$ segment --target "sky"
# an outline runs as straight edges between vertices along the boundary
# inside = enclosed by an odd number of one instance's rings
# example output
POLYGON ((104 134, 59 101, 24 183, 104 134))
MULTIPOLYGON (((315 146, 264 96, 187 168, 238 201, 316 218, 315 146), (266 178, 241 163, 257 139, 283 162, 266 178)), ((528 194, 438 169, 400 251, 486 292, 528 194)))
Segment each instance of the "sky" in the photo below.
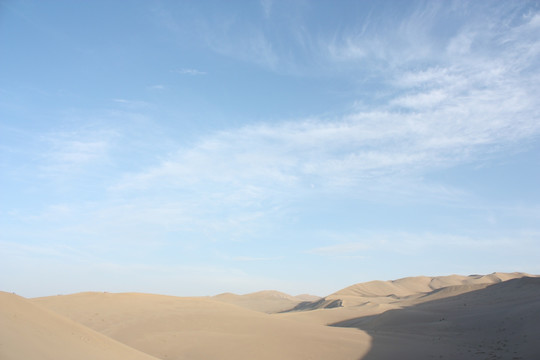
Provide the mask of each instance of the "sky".
POLYGON ((142 292, 189 296, 274 289, 293 294, 308 293, 324 296, 354 283, 421 275, 476 274, 519 271, 540 274, 540 2, 534 1, 128 1, 34 1, 0 0, 0 289, 29 297, 72 293, 81 291, 142 292))

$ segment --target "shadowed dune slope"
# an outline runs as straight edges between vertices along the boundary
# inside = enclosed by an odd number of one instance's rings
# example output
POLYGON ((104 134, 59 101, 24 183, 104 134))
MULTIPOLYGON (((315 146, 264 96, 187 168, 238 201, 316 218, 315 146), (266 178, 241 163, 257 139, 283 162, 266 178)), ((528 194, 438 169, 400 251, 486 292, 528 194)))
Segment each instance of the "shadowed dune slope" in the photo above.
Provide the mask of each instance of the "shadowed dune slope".
POLYGON ((162 359, 359 359, 369 350, 370 338, 360 330, 308 324, 276 317, 207 298, 188 298, 143 294, 80 293, 80 294, 32 299, 34 302, 70 318, 132 347, 162 359))
POLYGON ((71 320, 38 306, 23 298, 10 293, 0 292, 0 360, 40 360, 44 359, 65 360, 94 360, 98 359, 105 360, 131 359, 136 360, 157 360, 153 357, 140 352, 105 336, 71 320))
POLYGON ((420 276, 416 277, 409 277, 396 280, 386 281, 374 281, 356 284, 335 292, 330 296, 349 296, 374 297, 393 296, 401 298, 421 293, 427 293, 444 287, 462 285, 487 284, 497 283, 520 277, 528 276, 528 274, 520 273, 494 273, 487 275, 472 275, 466 276, 460 275, 456 275, 433 277, 420 276))
POLYGON ((474 290, 458 295, 425 302, 401 309, 391 310, 378 315, 359 317, 334 324, 334 326, 354 327, 367 331, 373 338, 372 349, 365 358, 374 360, 391 359, 418 359, 439 358, 462 359, 540 359, 540 277, 524 277, 490 285, 478 290, 474 290))
POLYGON ((291 309, 295 311, 312 310, 320 308, 327 308, 331 304, 338 304, 343 307, 356 306, 362 306, 368 303, 385 304, 390 304, 400 302, 406 299, 413 300, 411 299, 420 298, 437 290, 448 287, 455 286, 466 286, 461 289, 473 289, 477 285, 487 285, 501 282, 530 275, 523 273, 494 273, 487 275, 470 275, 468 276, 456 275, 433 277, 420 276, 416 277, 409 277, 396 280, 386 281, 379 281, 379 280, 356 284, 338 291, 316 302, 303 302, 291 309))
POLYGON ((426 277, 413 277, 390 281, 375 281, 351 286, 322 299, 310 301, 275 291, 263 291, 246 295, 222 294, 215 297, 180 297, 132 293, 84 293, 27 300, 11 294, 0 293, 0 359, 164 359, 362 359, 367 360, 406 359, 540 359, 540 278, 520 273, 494 273, 489 275, 426 277), (295 302, 296 311, 268 314, 278 308, 295 302))
POLYGON ((458 275, 431 277, 422 276, 405 278, 391 281, 374 281, 352 285, 317 301, 308 301, 300 303, 290 311, 278 315, 281 317, 304 322, 328 325, 354 318, 376 315, 386 311, 415 305, 420 303, 454 296, 481 289, 493 284, 530 275, 522 273, 495 273, 487 275, 472 275, 468 276, 458 275))

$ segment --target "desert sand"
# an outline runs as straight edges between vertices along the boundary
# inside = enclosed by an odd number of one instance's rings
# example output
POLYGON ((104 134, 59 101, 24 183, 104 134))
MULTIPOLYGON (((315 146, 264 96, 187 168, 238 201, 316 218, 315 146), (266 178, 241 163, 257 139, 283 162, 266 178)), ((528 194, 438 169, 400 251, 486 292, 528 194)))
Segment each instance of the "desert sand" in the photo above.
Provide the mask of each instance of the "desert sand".
POLYGON ((293 296, 276 291, 264 291, 243 295, 227 293, 211 297, 180 297, 134 293, 102 293, 92 292, 27 299, 8 293, 0 293, 0 359, 262 359, 539 359, 540 353, 540 277, 519 273, 494 273, 487 275, 429 277, 421 276, 389 281, 374 281, 352 285, 323 298, 307 295, 293 296))
POLYGON ((269 291, 267 290, 243 295, 239 295, 231 293, 225 293, 214 296, 213 299, 224 302, 236 305, 250 309, 267 313, 275 313, 289 310, 304 302, 313 302, 319 300, 319 297, 307 294, 293 296, 277 291, 269 291))
POLYGON ((142 353, 82 325, 34 304, 23 298, 10 293, 0 292, 0 359, 4 360, 33 359, 51 359, 60 360, 83 359, 111 359, 157 360, 152 356, 142 353))

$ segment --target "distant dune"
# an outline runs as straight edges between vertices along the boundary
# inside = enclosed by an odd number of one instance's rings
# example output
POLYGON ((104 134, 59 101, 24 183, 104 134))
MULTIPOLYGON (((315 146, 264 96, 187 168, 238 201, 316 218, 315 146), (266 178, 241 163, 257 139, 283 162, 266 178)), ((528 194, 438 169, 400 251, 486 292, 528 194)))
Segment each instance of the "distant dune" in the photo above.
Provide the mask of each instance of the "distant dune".
POLYGON ((420 276, 388 281, 374 281, 353 285, 322 298, 309 295, 293 296, 276 291, 264 291, 243 295, 227 293, 211 297, 179 297, 133 293, 86 293, 38 298, 28 300, 9 293, 0 293, 0 360, 55 359, 276 359, 358 359, 371 360, 394 359, 540 359, 540 281, 540 277, 519 273, 494 273, 489 275, 456 275, 433 277, 420 276))
POLYGON ((307 301, 315 301, 319 299, 319 297, 306 294, 296 296, 292 296, 278 291, 270 291, 266 290, 244 295, 238 295, 230 293, 219 294, 213 297, 213 299, 247 308, 248 309, 269 313, 274 313, 289 310, 301 303, 307 301))
MULTIPOLYGON (((348 359, 355 359, 369 351, 370 337, 361 330, 350 328, 341 328, 307 324, 280 318, 209 298, 188 298, 143 294, 82 293, 78 294, 34 299, 34 302, 66 316, 91 328, 137 349, 162 359, 348 359)), ((264 301, 275 296, 275 291, 253 295, 264 301)))

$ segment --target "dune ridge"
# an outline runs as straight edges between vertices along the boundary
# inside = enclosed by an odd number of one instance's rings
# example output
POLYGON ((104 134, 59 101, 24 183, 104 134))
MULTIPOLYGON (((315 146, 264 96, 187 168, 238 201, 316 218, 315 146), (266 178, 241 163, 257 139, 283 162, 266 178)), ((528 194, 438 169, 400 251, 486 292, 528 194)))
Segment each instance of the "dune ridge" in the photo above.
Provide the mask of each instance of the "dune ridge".
POLYGON ((322 298, 309 295, 293 296, 278 291, 268 290, 242 295, 226 293, 210 297, 181 297, 136 293, 105 293, 91 292, 28 299, 0 292, 0 358, 9 360, 58 359, 163 359, 354 359, 375 360, 398 359, 505 359, 520 360, 540 358, 540 343, 534 340, 540 336, 540 277, 521 273, 493 273, 488 275, 455 275, 431 277, 423 276, 355 284, 322 298))
POLYGON ((476 286, 484 286, 505 281, 512 279, 524 277, 532 275, 524 273, 517 272, 513 273, 494 273, 487 275, 468 275, 470 276, 456 275, 429 277, 425 276, 409 277, 393 280, 384 281, 378 280, 362 283, 355 284, 333 293, 315 302, 302 302, 290 311, 302 311, 307 309, 312 310, 319 308, 336 307, 327 305, 340 303, 344 307, 351 306, 361 306, 368 303, 387 304, 400 302, 408 298, 420 298, 428 295, 434 291, 453 286, 457 292, 460 286, 464 290, 476 286))
POLYGON ((253 310, 269 313, 274 313, 289 310, 301 303, 307 301, 315 301, 321 299, 318 297, 313 295, 305 294, 294 296, 282 292, 271 290, 265 290, 243 295, 239 295, 231 293, 223 293, 212 297, 212 299, 232 304, 253 310))
MULTIPOLYGON (((331 358, 350 359, 357 359, 369 350, 370 338, 366 333, 358 329, 330 327, 310 324, 274 317, 268 314, 205 297, 191 298, 131 293, 118 294, 102 293, 80 293, 71 295, 37 298, 32 301, 139 350, 162 359, 246 359, 250 358, 265 359, 327 359, 331 358)), ((267 294, 271 296, 277 295, 272 292, 267 294)))
POLYGON ((10 293, 0 292, 0 360, 41 359, 70 360, 74 359, 91 360, 99 359, 108 360, 126 359, 141 360, 158 360, 147 354, 138 351, 49 310, 43 308, 19 296, 10 293))
POLYGON ((365 330, 373 336, 373 347, 364 359, 413 359, 436 358, 467 359, 531 359, 540 358, 540 345, 537 340, 540 333, 540 277, 519 277, 495 283, 481 288, 476 288, 479 284, 472 284, 475 289, 455 296, 432 299, 402 309, 392 310, 376 315, 351 319, 334 324, 331 326, 353 327, 365 330))

